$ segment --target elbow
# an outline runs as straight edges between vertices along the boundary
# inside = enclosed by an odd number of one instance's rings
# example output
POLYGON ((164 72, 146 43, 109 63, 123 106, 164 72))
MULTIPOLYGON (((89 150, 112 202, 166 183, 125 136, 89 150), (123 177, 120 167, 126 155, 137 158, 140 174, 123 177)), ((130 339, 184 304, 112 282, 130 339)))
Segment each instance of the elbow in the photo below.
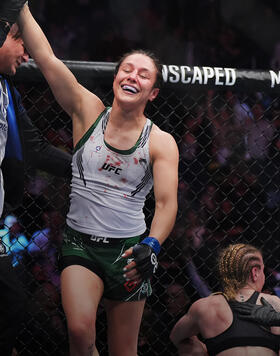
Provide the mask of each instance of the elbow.
POLYGON ((176 339, 174 338, 174 334, 173 330, 172 330, 169 336, 170 341, 176 346, 176 339))
POLYGON ((171 331, 170 335, 169 336, 170 341, 177 347, 179 346, 177 345, 181 342, 180 341, 177 334, 176 329, 176 324, 171 331))
POLYGON ((165 210, 169 212, 170 214, 170 216, 176 216, 178 208, 178 204, 177 199, 171 198, 173 199, 165 199, 156 201, 156 208, 160 210, 165 210))

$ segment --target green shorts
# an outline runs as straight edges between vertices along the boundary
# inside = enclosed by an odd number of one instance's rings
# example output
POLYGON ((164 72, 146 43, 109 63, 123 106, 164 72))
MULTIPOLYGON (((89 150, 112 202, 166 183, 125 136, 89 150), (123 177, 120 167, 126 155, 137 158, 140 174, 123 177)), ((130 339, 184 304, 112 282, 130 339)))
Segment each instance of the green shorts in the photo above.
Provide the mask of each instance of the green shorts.
POLYGON ((145 280, 138 284, 130 281, 126 281, 123 275, 123 268, 129 263, 131 259, 121 257, 124 251, 138 243, 140 239, 139 236, 121 239, 100 237, 79 232, 74 230, 67 225, 64 232, 62 247, 59 260, 59 265, 61 270, 71 265, 81 265, 87 268, 99 276, 103 280, 104 286, 104 292, 103 296, 108 299, 123 301, 132 301, 141 300, 151 295, 152 291, 150 280, 145 280))

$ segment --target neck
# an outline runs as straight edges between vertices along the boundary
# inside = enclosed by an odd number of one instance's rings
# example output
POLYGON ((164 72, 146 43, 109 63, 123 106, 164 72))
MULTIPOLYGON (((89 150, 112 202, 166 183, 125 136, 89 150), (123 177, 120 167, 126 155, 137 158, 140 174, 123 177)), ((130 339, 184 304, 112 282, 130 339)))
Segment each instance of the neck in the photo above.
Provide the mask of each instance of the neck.
POLYGON ((112 106, 111 116, 113 114, 116 119, 119 118, 123 121, 125 119, 126 121, 143 120, 144 117, 145 119, 144 111, 145 107, 139 106, 135 109, 135 104, 121 104, 116 100, 114 100, 112 106))
POLYGON ((255 286, 248 284, 247 285, 241 288, 240 287, 240 291, 247 290, 255 290, 255 286))
POLYGON ((248 299, 248 297, 252 295, 256 290, 257 289, 252 286, 248 285, 245 286, 238 291, 237 295, 240 299, 241 302, 243 302, 248 299))
POLYGON ((120 128, 123 127, 133 127, 137 126, 142 127, 144 122, 146 122, 146 118, 143 113, 142 111, 137 111, 133 110, 129 111, 124 110, 117 105, 113 105, 112 108, 110 115, 110 124, 113 124, 120 128))

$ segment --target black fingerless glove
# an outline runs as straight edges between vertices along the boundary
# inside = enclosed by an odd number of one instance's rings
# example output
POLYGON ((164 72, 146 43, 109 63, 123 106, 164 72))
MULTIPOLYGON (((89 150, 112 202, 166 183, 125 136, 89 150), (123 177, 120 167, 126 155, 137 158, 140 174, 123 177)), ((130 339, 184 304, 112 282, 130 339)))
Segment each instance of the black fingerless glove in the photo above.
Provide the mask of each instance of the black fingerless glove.
POLYGON ((249 303, 239 303, 234 306, 234 310, 238 312, 238 317, 241 319, 256 322, 262 325, 267 326, 280 326, 280 313, 275 310, 270 303, 265 300, 262 296, 261 301, 262 305, 251 304, 249 303))
POLYGON ((20 12, 22 8, 27 1, 28 0, 1 0, 0 9, 0 17, 1 21, 7 22, 11 25, 10 26, 16 22, 20 12))
POLYGON ((0 47, 2 47, 3 43, 4 43, 12 25, 16 22, 20 12, 22 8, 26 2, 26 0, 1 0, 0 9, 0 47))
POLYGON ((151 277, 156 271, 158 266, 157 254, 159 253, 160 249, 160 245, 157 239, 151 237, 147 237, 142 241, 134 246, 133 245, 133 250, 132 255, 136 264, 136 268, 140 275, 142 279, 147 279, 151 277))

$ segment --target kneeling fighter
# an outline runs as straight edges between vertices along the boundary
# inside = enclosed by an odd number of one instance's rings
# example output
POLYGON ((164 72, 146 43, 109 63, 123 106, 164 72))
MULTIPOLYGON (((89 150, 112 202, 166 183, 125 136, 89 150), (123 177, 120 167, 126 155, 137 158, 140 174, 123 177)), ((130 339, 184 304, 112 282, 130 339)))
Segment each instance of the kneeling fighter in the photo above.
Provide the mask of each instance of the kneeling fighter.
POLYGON ((247 305, 251 305, 258 310, 261 298, 280 308, 280 302, 278 297, 267 294, 261 292, 265 281, 263 259, 260 251, 251 245, 241 244, 230 245, 221 252, 218 265, 223 287, 223 293, 218 293, 198 300, 191 306, 187 314, 180 319, 174 327, 171 333, 171 339, 178 349, 180 356, 204 355, 215 356, 277 356, 279 352, 280 338, 280 327, 264 327, 251 320, 245 320, 240 316, 239 309, 247 305), (197 334, 201 336, 203 343, 197 338, 197 334))

